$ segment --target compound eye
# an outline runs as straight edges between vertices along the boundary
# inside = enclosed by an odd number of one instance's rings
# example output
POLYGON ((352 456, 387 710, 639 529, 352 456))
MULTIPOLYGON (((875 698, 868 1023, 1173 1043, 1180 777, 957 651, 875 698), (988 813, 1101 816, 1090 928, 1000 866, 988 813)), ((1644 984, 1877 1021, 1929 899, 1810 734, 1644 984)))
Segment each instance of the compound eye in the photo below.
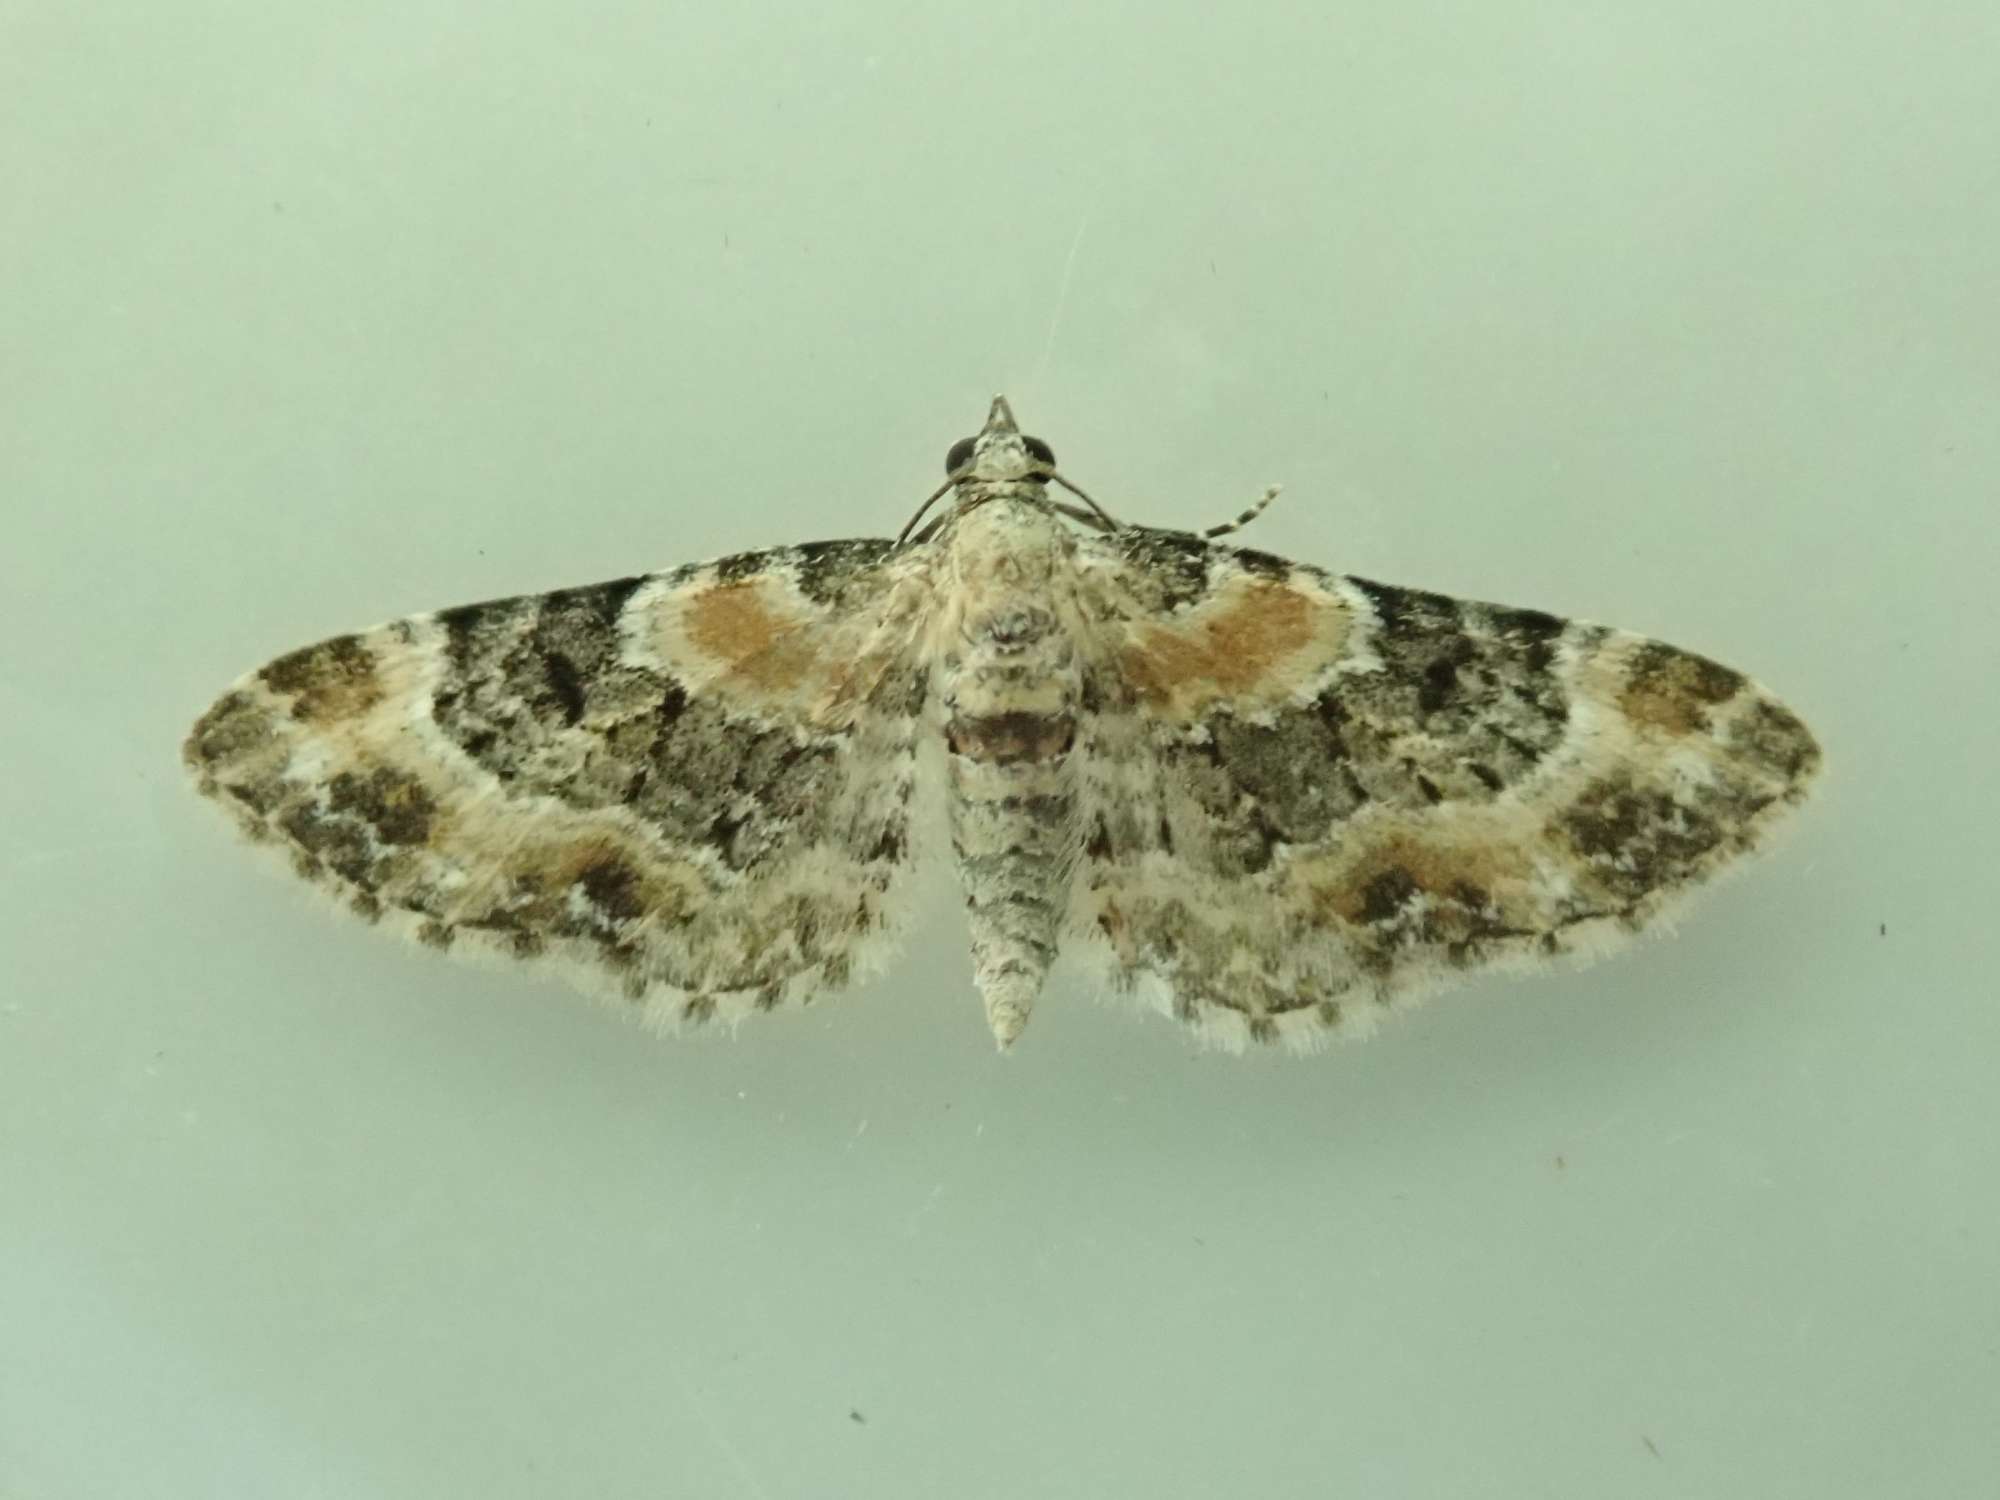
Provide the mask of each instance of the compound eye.
POLYGON ((945 470, 948 475, 956 473, 968 464, 974 452, 975 440, 969 437, 955 442, 948 451, 945 462, 945 470))
POLYGON ((1026 450, 1032 458, 1052 469, 1056 463, 1055 455, 1049 445, 1039 438, 1023 437, 1023 443, 1026 450))

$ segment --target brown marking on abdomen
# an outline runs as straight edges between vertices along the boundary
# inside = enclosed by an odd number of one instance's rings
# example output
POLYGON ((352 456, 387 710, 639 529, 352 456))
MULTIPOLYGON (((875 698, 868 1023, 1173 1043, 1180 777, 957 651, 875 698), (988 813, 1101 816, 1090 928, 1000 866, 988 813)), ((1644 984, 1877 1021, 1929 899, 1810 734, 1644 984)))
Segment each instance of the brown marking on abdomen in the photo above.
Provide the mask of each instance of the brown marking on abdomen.
POLYGON ((954 717, 946 726, 947 743, 952 753, 1000 766, 1058 759, 1069 751, 1075 738, 1075 719, 1070 713, 1042 714, 1022 712, 1002 712, 994 715, 954 717))

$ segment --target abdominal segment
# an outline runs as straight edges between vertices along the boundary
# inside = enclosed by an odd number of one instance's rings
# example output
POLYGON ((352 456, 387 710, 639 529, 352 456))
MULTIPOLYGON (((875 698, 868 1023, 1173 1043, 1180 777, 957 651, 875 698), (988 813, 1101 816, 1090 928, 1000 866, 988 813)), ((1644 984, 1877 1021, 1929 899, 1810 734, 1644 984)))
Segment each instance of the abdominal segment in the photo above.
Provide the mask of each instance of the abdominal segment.
POLYGON ((1062 659, 1008 663, 1009 670, 974 659, 963 662, 944 685, 953 847, 968 910, 976 978, 995 1037, 1003 1047, 1021 1032, 1055 954, 1078 844, 1075 781, 1071 753, 1076 737, 1075 676, 1062 659))

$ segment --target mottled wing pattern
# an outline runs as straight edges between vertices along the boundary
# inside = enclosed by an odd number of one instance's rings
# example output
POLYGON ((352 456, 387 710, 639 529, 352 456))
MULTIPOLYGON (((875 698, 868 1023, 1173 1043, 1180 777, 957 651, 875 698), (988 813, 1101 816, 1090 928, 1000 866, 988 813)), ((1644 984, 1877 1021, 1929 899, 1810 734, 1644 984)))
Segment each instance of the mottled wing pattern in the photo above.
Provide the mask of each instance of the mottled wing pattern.
POLYGON ((1068 926, 1071 940, 1095 950, 1119 989, 1154 980, 1157 1001, 1225 1046, 1253 1038, 1306 1046, 1470 970, 1604 951, 1759 840, 1778 811, 1803 797, 1821 757, 1803 723, 1756 684, 1717 663, 1650 639, 1552 616, 1330 575, 1265 554, 1216 546, 1182 534, 1135 529, 1080 543, 1082 606, 1095 621, 1085 700, 1095 710, 1083 738, 1085 842, 1068 926))
POLYGON ((566 961, 578 977, 608 979, 661 1024, 734 1015, 839 986, 885 957, 909 852, 914 740, 926 686, 918 635, 931 598, 926 559, 876 540, 770 550, 619 582, 420 615, 297 651, 243 678, 196 723, 183 752, 202 789, 359 911, 430 943, 566 961))

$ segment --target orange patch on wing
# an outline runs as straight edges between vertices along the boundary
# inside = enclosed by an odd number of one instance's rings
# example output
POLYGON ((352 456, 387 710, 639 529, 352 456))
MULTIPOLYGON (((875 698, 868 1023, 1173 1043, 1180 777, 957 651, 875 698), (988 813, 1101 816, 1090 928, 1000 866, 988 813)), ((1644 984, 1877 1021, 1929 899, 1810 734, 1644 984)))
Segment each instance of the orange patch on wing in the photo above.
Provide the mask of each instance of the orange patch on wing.
POLYGON ((598 908, 616 917, 671 921, 686 917, 701 894, 690 872, 652 857, 629 838, 607 829, 578 826, 519 841, 503 852, 475 840, 457 842, 442 853, 466 866, 491 871, 491 879, 478 882, 478 899, 468 904, 476 907, 492 903, 517 916, 557 928, 569 910, 572 887, 581 887, 598 908))
POLYGON ((736 682, 765 694, 794 693, 821 672, 821 642, 815 638, 815 622, 772 607, 766 586, 752 579, 717 585, 698 594, 686 607, 685 628, 688 640, 720 664, 736 682))
POLYGON ((1744 682, 1737 674, 1699 657, 1658 647, 1649 647, 1642 653, 1643 669, 1635 670, 1618 698, 1621 709, 1632 721, 1678 736, 1708 729, 1708 709, 1732 697, 1744 682))
POLYGON ((1506 894, 1531 873, 1517 852, 1491 843, 1449 844, 1399 833, 1390 835, 1343 862, 1335 879, 1310 886, 1309 896, 1317 912, 1358 926, 1374 919, 1373 908, 1399 887, 1464 906, 1500 905, 1505 919, 1506 894))
POLYGON ((1144 625, 1123 654, 1123 669, 1142 700, 1155 707, 1193 713, 1218 698, 1280 699, 1296 684, 1297 674, 1285 671, 1306 648, 1318 642, 1321 649, 1312 653, 1311 664, 1332 659, 1344 640, 1348 622, 1336 603, 1311 599, 1293 586, 1260 579, 1237 584, 1223 599, 1197 607, 1183 622, 1144 625))
POLYGON ((359 717, 384 697, 375 655, 354 635, 324 641, 275 659, 258 673, 269 688, 292 699, 292 716, 307 723, 328 724, 359 717))

